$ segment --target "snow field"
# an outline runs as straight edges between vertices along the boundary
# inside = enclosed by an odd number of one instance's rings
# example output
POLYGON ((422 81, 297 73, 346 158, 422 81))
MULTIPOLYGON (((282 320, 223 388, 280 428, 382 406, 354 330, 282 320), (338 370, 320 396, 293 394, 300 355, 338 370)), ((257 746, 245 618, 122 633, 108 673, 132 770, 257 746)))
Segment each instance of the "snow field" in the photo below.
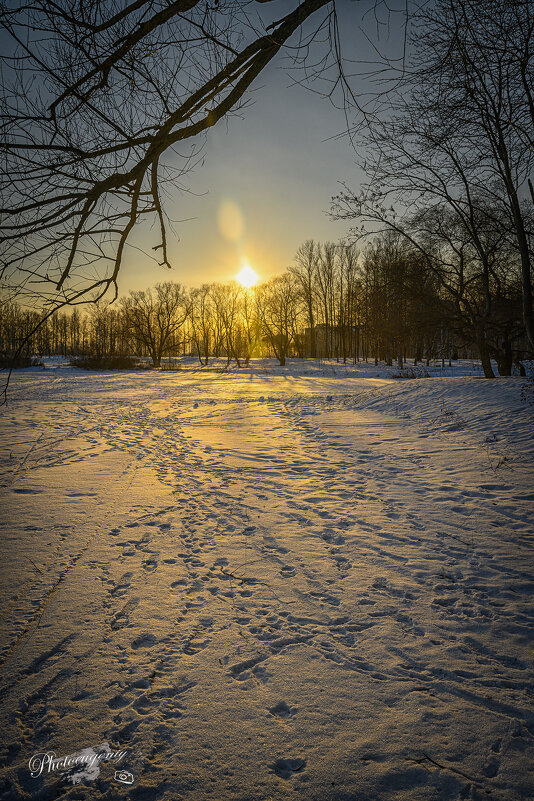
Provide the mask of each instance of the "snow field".
POLYGON ((295 798, 345 800, 534 799, 532 680, 533 409, 520 393, 526 381, 515 377, 490 382, 467 376, 397 381, 361 368, 290 366, 284 371, 265 361, 244 372, 188 369, 178 373, 86 373, 68 368, 16 374, 2 424, 2 642, 3 798, 235 799, 241 801, 295 798), (132 787, 117 783, 105 762, 94 782, 74 785, 57 774, 31 778, 27 761, 38 751, 68 754, 104 742, 129 752, 122 766, 136 776, 132 787))

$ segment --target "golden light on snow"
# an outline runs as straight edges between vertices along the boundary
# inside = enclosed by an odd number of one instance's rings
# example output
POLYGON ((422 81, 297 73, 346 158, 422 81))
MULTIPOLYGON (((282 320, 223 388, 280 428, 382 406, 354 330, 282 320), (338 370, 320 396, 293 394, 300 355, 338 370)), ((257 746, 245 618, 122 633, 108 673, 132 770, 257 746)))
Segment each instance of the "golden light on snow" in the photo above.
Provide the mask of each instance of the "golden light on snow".
POLYGON ((232 243, 238 242, 242 238, 244 230, 244 218, 240 208, 237 204, 230 200, 225 200, 220 205, 217 214, 217 222, 219 230, 223 238, 232 243))
POLYGON ((237 279, 243 287, 249 288, 253 287, 258 281, 258 276, 255 272, 249 265, 245 265, 239 274, 238 273, 237 279))

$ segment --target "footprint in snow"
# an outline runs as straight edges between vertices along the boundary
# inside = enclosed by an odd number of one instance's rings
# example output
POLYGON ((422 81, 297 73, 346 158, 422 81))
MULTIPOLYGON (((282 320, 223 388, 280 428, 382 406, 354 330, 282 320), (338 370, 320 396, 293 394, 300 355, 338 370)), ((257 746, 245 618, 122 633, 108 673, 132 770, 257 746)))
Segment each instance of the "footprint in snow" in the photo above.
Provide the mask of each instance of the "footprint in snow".
POLYGON ((333 555, 336 562, 336 566, 340 571, 347 570, 353 566, 347 558, 340 555, 333 555))
POLYGON ((500 767, 499 760, 494 756, 490 756, 486 761, 483 768, 483 772, 486 777, 491 778, 495 777, 499 771, 500 767))
POLYGON ((278 759, 272 767, 275 774, 281 778, 288 780, 294 773, 302 771, 306 767, 306 762, 303 758, 289 759, 278 759))
POLYGON ((157 642, 157 638, 152 634, 148 633, 144 633, 131 642, 134 649, 145 648, 150 648, 154 646, 157 642))
POLYGON ((134 598, 127 602, 121 610, 117 612, 110 624, 111 630, 116 630, 130 625, 129 614, 139 603, 139 598, 134 598))
POLYGON ((144 694, 136 699, 133 704, 133 707, 139 715, 146 715, 150 713, 155 702, 150 699, 144 694))
POLYGON ((283 546, 279 545, 275 538, 269 535, 264 535, 263 540, 263 547, 268 550, 273 550, 277 551, 281 553, 288 553, 288 549, 283 546))
POLYGON ((459 599, 457 595, 452 597, 437 597, 433 599, 431 603, 443 607, 448 607, 453 606, 459 599))
POLYGON ((267 671, 264 667, 258 665, 252 669, 252 673, 256 680, 266 683, 272 674, 267 671))
POLYGON ((339 534, 337 534, 333 531, 327 530, 320 535, 322 539, 326 542, 330 544, 341 545, 345 543, 345 539, 339 534))
POLYGON ((193 656, 202 650, 206 648, 209 644, 209 638, 203 639, 197 636, 193 636, 186 642, 183 648, 183 653, 189 656, 193 656))
POLYGON ((292 717, 298 710, 297 708, 293 708, 289 707, 285 701, 281 701, 267 710, 272 715, 282 719, 286 719, 292 717))
POLYGON ((289 565, 285 565, 281 568, 280 573, 280 575, 284 578, 289 578, 295 576, 296 572, 296 570, 293 566, 289 565))
POLYGON ((124 697, 120 695, 116 695, 107 702, 109 707, 114 710, 120 709, 126 706, 131 702, 124 697))

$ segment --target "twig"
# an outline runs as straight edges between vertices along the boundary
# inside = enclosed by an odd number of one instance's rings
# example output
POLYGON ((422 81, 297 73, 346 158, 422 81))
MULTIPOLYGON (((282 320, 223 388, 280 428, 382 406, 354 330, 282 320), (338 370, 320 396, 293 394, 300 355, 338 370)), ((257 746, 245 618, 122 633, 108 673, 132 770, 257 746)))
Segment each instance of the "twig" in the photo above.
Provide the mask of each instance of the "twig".
POLYGON ((483 787, 483 783, 469 775, 460 770, 453 767, 444 765, 440 763, 434 759, 424 752, 422 752, 424 757, 417 759, 413 759, 414 763, 420 764, 426 761, 431 763, 440 769, 450 771, 457 774, 478 785, 483 787))

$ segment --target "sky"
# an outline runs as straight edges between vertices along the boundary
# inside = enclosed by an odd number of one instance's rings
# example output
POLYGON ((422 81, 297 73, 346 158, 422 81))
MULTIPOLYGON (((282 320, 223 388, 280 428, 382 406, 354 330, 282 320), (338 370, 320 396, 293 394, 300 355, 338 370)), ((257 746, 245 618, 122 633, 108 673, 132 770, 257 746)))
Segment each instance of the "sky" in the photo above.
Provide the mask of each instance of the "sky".
MULTIPOLYGON (((169 255, 173 270, 160 267, 141 253, 139 247, 149 253, 158 240, 157 230, 146 225, 138 229, 124 259, 119 285, 120 294, 126 294, 129 289, 143 289, 162 281, 173 280, 188 286, 232 280, 247 262, 263 281, 283 271, 293 260, 298 247, 307 239, 337 241, 347 235, 349 224, 332 220, 328 215, 331 197, 339 192, 341 180, 356 189, 362 177, 354 163, 355 155, 347 137, 337 137, 346 130, 345 114, 325 98, 295 83, 279 60, 260 75, 253 87, 252 104, 235 116, 222 120, 209 131, 203 152, 203 163, 181 180, 190 191, 169 187, 165 207, 171 219, 188 221, 174 225, 176 235, 170 234, 169 255)), ((342 0, 338 4, 343 51, 350 56, 371 58, 371 49, 359 27, 363 24, 365 31, 376 38, 376 29, 371 15, 361 19, 373 3, 342 0)), ((398 47, 401 19, 397 18, 389 33, 389 42, 382 34, 381 43, 388 47, 398 47)), ((357 77, 353 85, 362 92, 365 84, 357 77)), ((283 14, 284 1, 276 4, 283 14)))

